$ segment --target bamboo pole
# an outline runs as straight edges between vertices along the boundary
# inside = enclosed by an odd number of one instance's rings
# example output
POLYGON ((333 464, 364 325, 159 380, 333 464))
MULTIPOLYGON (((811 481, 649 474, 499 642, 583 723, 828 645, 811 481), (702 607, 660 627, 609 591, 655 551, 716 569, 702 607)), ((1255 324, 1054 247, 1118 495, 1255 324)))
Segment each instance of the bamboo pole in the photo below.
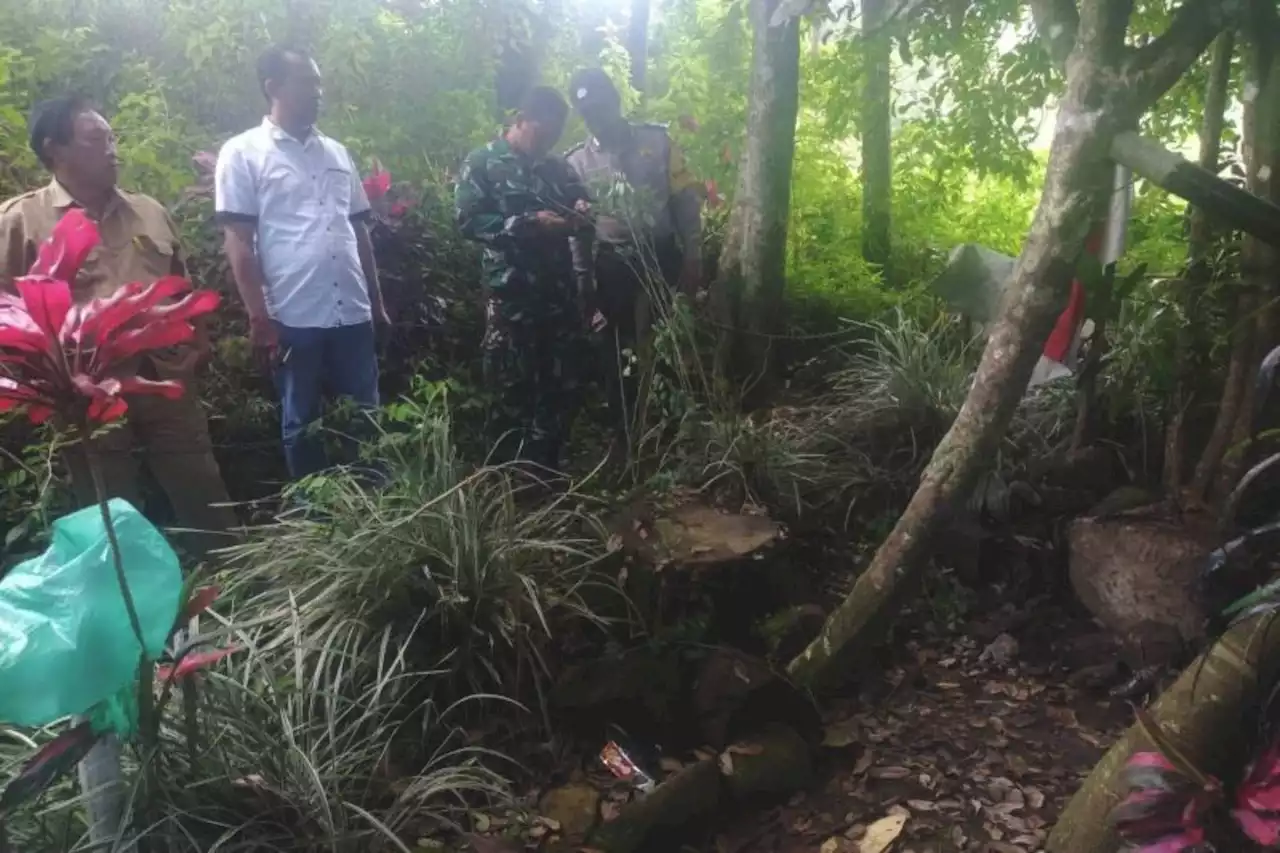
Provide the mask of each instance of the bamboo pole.
MULTIPOLYGON (((1274 673, 1280 663, 1280 625, 1274 624, 1275 614, 1264 614, 1243 621, 1233 627, 1167 689, 1150 709, 1151 716, 1176 748, 1200 771, 1221 778, 1227 771, 1243 766, 1238 759, 1244 737, 1254 724, 1250 712, 1261 673, 1274 673)), ((1047 853, 1114 853, 1120 846, 1107 817, 1125 793, 1121 772, 1132 754, 1155 749, 1140 725, 1135 723, 1101 760, 1065 808, 1046 843, 1047 853)))

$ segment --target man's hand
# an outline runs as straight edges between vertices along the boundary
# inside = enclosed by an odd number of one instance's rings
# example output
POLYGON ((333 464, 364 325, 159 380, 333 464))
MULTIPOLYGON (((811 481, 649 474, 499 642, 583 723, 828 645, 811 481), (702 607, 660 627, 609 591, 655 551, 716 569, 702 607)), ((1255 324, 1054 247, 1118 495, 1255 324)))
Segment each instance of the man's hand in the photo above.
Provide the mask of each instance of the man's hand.
POLYGON ((589 333, 600 333, 607 325, 607 321, 602 312, 588 303, 584 300, 579 302, 579 310, 584 326, 589 333))
POLYGON ((372 307, 372 319, 375 336, 375 343, 380 353, 384 351, 391 338, 393 325, 390 316, 383 305, 379 304, 372 307))
POLYGON ((279 351, 279 337, 277 328, 269 317, 250 317, 250 340, 255 361, 261 371, 270 378, 278 363, 279 351))

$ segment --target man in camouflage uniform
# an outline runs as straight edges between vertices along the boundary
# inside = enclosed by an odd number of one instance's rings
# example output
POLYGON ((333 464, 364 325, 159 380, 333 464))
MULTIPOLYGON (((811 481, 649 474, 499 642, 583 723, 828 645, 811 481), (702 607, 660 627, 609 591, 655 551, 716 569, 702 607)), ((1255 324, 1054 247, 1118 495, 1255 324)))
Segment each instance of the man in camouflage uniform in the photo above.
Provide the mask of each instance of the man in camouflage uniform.
MULTIPOLYGON (((592 136, 570 150, 566 157, 596 200, 596 274, 600 309, 612 332, 607 335, 619 359, 627 348, 633 350, 648 337, 651 295, 663 302, 673 286, 690 297, 701 287, 701 215, 702 191, 664 125, 630 123, 623 115, 619 91, 604 71, 592 68, 577 72, 569 84, 570 99, 592 136)), ((606 374, 615 422, 624 425, 635 405, 637 370, 607 369, 606 374)))
POLYGON ((485 382, 496 397, 490 412, 489 428, 499 459, 520 458, 553 470, 559 467, 560 452, 580 400, 580 370, 585 360, 585 322, 591 311, 593 284, 589 264, 575 274, 574 255, 589 251, 592 229, 587 191, 563 158, 548 155, 563 130, 569 107, 555 90, 538 86, 526 96, 514 122, 502 136, 467 156, 455 192, 456 219, 463 234, 484 247, 483 270, 486 287, 486 333, 483 345, 485 382))

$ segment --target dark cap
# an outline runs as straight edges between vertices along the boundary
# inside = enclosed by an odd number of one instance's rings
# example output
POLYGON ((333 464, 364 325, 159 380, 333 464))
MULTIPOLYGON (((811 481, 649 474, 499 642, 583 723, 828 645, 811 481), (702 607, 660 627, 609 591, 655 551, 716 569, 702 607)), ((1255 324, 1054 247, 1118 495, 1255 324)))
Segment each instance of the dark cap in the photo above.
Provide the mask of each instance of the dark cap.
POLYGON ((570 80, 569 89, 570 100, 576 110, 589 109, 595 107, 620 105, 620 96, 618 90, 606 72, 599 68, 588 68, 576 72, 570 80))
POLYGON ((568 114, 568 106, 561 95, 555 90, 549 87, 537 86, 528 91, 522 100, 517 114, 522 118, 546 124, 564 123, 568 114))

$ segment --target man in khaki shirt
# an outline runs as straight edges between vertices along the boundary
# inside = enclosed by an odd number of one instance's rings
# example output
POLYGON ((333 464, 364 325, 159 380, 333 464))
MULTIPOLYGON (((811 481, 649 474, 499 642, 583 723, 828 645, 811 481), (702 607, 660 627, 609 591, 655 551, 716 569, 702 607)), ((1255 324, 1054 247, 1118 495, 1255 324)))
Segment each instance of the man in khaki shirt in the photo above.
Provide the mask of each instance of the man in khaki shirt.
MULTIPOLYGON (((150 282, 167 275, 187 276, 185 262, 176 229, 163 205, 146 196, 117 189, 118 162, 114 137, 108 122, 84 101, 63 97, 36 106, 29 123, 31 147, 54 178, 48 186, 0 203, 0 287, 12 290, 14 278, 24 275, 36 258, 37 250, 66 210, 80 206, 97 223, 101 238, 71 286, 76 303, 107 296, 132 281, 150 282)), ((198 344, 140 358, 136 372, 146 378, 183 381, 188 392, 177 402, 154 396, 129 396, 127 420, 94 439, 108 492, 141 507, 136 450, 142 450, 152 472, 172 504, 180 527, 196 532, 187 543, 199 556, 227 541, 219 537, 235 526, 236 520, 213 452, 205 417, 194 388, 195 374, 209 347, 202 334, 198 344)), ((94 502, 94 488, 82 450, 72 450, 67 457, 77 498, 83 505, 94 502)))

